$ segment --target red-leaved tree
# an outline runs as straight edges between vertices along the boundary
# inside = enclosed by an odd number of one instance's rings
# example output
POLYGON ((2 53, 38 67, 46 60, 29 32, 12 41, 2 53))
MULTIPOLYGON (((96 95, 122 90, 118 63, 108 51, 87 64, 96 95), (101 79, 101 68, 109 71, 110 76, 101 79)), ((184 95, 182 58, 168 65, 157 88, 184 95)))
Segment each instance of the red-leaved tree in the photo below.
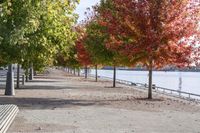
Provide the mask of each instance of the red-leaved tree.
POLYGON ((92 64, 92 61, 89 53, 84 45, 84 42, 86 38, 86 35, 84 31, 84 27, 82 26, 77 27, 76 29, 78 33, 78 37, 76 42, 75 42, 77 54, 77 59, 80 64, 85 67, 85 78, 87 78, 87 67, 92 64))
POLYGON ((76 46, 77 54, 77 58, 81 65, 86 66, 91 65, 92 64, 90 56, 84 45, 83 41, 82 43, 83 40, 80 40, 76 41, 76 46))
POLYGON ((132 61, 136 61, 143 64, 148 68, 149 72, 149 85, 148 98, 151 99, 152 97, 152 70, 155 69, 161 68, 167 65, 175 65, 179 67, 182 67, 190 65, 197 61, 199 53, 198 50, 198 43, 200 39, 200 0, 102 0, 100 6, 96 9, 102 18, 99 23, 108 27, 108 30, 111 36, 109 41, 107 43, 107 47, 112 50, 117 51, 121 54, 128 57, 132 61))

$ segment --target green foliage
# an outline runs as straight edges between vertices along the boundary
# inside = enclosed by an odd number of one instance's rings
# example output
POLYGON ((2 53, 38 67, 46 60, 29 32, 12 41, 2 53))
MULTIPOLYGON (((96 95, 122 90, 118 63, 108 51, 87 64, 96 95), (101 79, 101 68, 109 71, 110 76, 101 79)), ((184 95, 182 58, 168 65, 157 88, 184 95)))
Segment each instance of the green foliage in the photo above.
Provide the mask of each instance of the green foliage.
POLYGON ((84 43, 91 56, 92 60, 94 64, 108 65, 112 62, 114 54, 114 53, 108 50, 105 45, 107 38, 108 40, 109 34, 105 31, 108 29, 104 26, 99 25, 96 21, 91 21, 86 27, 86 31, 87 37, 84 43))
POLYGON ((72 68, 80 68, 81 66, 77 59, 77 57, 76 53, 77 53, 76 49, 74 45, 70 45, 72 46, 70 47, 65 51, 64 51, 61 53, 57 54, 56 58, 56 62, 55 60, 54 65, 66 67, 66 66, 72 68))
POLYGON ((55 57, 56 53, 63 51, 67 47, 74 42, 75 38, 75 33, 72 28, 76 21, 77 15, 72 12, 74 11, 78 0, 72 0, 71 1, 65 0, 60 0, 56 1, 52 0, 47 1, 45 0, 4 0, 0 5, 0 57, 8 63, 20 63, 25 68, 29 67, 29 63, 33 63, 35 68, 39 69, 44 66, 51 65, 55 57))
POLYGON ((102 18, 96 14, 90 21, 89 19, 85 27, 86 29, 86 39, 84 40, 84 44, 87 49, 89 52, 90 53, 93 64, 102 65, 121 66, 129 66, 133 64, 133 62, 129 60, 126 56, 124 56, 116 50, 113 50, 109 49, 109 45, 113 42, 109 42, 111 37, 111 35, 107 26, 102 23, 102 18))

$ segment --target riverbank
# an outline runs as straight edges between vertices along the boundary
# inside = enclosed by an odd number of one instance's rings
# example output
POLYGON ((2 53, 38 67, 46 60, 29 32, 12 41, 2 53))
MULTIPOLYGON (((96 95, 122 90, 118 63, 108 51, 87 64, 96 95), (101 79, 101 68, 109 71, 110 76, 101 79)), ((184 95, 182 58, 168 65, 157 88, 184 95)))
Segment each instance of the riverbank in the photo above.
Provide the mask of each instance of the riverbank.
MULTIPOLYGON (((170 133, 199 133, 200 129, 200 107, 198 103, 193 102, 158 94, 153 95, 154 99, 150 100, 146 99, 147 95, 146 91, 123 85, 117 84, 118 88, 112 88, 112 81, 101 80, 96 83, 93 78, 86 79, 68 74, 62 71, 51 69, 48 74, 39 76, 37 76, 35 80, 27 83, 20 89, 16 90, 16 96, 12 97, 0 96, 0 103, 3 104, 7 103, 18 104, 20 111, 9 130, 8 133, 15 133, 19 132, 34 133, 38 132, 43 133, 113 133, 170 133)), ((0 93, 3 94, 4 90, 1 90, 0 93)))
MULTIPOLYGON (((199 86, 200 80, 200 73, 196 72, 169 72, 157 71, 153 71, 153 84, 157 85, 156 86, 165 88, 173 90, 177 90, 189 93, 200 95, 200 84, 199 86)), ((125 80, 130 82, 137 83, 148 84, 148 71, 131 71, 117 70, 116 73, 116 78, 120 80, 125 80)), ((109 78, 113 78, 113 70, 98 70, 98 76, 108 77, 109 78)), ((91 69, 91 74, 95 75, 95 70, 93 69, 91 69)), ((197 98, 199 97, 195 97, 193 98, 197 98)))

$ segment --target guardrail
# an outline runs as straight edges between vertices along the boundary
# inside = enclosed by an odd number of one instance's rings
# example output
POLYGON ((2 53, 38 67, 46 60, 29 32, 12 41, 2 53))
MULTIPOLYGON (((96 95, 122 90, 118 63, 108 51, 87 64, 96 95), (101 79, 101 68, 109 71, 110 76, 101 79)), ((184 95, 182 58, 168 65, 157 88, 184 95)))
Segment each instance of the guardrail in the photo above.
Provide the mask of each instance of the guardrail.
MULTIPOLYGON (((198 94, 191 93, 177 90, 170 89, 162 87, 159 87, 154 84, 152 86, 153 91, 154 91, 164 94, 169 94, 173 96, 175 96, 181 98, 192 100, 200 100, 200 95, 198 94)), ((118 79, 116 79, 116 82, 122 84, 131 86, 135 86, 142 89, 146 89, 144 90, 148 89, 148 84, 138 83, 136 83, 129 81, 118 79)), ((108 77, 102 76, 98 76, 98 78, 109 79, 107 80, 111 80, 113 79, 108 77)), ((93 76, 95 75, 91 75, 89 76, 93 76)))
MULTIPOLYGON (((1 72, 0 77, 0 83, 6 83, 6 74, 4 73, 3 75, 1 72)), ((19 83, 20 81, 23 86, 25 83, 25 75, 21 73, 20 72, 19 83)), ((15 73, 14 75, 14 81, 16 84, 17 81, 17 77, 15 73)))

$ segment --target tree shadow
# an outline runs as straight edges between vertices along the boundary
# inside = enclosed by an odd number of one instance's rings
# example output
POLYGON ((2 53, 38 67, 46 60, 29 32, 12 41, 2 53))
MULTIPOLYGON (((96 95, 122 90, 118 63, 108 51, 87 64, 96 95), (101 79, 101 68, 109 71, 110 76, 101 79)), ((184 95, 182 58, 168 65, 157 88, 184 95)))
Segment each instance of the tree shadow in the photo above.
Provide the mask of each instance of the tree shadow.
POLYGON ((12 97, 0 96, 0 104, 13 104, 17 105, 20 109, 36 109, 34 110, 41 109, 47 109, 64 108, 69 108, 79 106, 91 106, 95 105, 100 106, 106 105, 107 104, 101 101, 89 100, 78 100, 66 99, 48 98, 20 98, 12 97))
POLYGON ((120 87, 116 86, 118 87, 108 86, 104 86, 104 88, 122 88, 124 87, 120 87))
POLYGON ((66 86, 57 86, 53 85, 55 86, 49 85, 29 85, 27 86, 19 86, 21 87, 17 90, 55 90, 70 89, 78 89, 80 88, 69 86, 70 87, 66 86))
POLYGON ((52 80, 40 80, 36 79, 38 80, 31 80, 27 82, 37 82, 35 83, 39 82, 43 82, 41 83, 45 82, 43 83, 48 82, 58 82, 60 81, 52 80))
POLYGON ((151 101, 155 102, 157 101, 160 102, 165 100, 162 98, 155 98, 151 99, 145 98, 135 98, 135 100, 144 101, 151 101))
MULTIPOLYGON (((15 89, 18 90, 37 90, 35 89, 40 90, 53 90, 68 89, 76 89, 78 88, 74 87, 69 86, 71 87, 65 86, 51 85, 44 85, 46 84, 42 85, 36 85, 38 84, 34 85, 21 85, 20 83, 20 88, 16 88, 16 83, 15 85, 15 89)), ((6 85, 0 85, 0 90, 4 90, 6 87, 6 85)), ((38 82, 36 81, 38 83, 44 83, 42 82, 38 82)), ((44 82, 45 83, 50 83, 48 82, 44 82)))
POLYGON ((45 75, 46 76, 42 75, 44 76, 34 76, 35 79, 66 79, 66 77, 57 76, 56 78, 56 76, 52 77, 45 75))
POLYGON ((70 74, 65 74, 66 77, 71 77, 69 78, 74 77, 76 78, 81 76, 70 74))

